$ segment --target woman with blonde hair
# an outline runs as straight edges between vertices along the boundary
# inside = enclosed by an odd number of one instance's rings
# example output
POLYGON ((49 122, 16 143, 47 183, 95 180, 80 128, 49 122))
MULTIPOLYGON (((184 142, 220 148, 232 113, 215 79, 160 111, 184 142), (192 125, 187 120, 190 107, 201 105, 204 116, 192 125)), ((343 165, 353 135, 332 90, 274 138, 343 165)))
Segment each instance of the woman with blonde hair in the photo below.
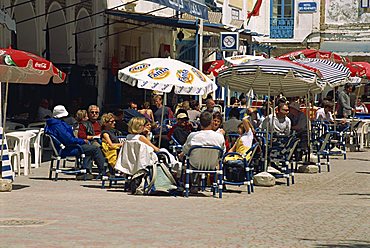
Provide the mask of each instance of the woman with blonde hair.
POLYGON ((111 113, 107 113, 102 115, 101 121, 102 131, 101 135, 102 143, 102 150, 104 155, 107 159, 110 166, 114 168, 117 160, 118 151, 123 144, 119 142, 118 138, 117 137, 114 132, 115 124, 115 116, 111 113))
POLYGON ((88 119, 88 114, 86 110, 80 109, 76 112, 75 118, 76 120, 80 125, 81 122, 89 120, 88 119))
POLYGON ((142 134, 143 133, 145 128, 146 120, 144 117, 134 117, 129 121, 128 126, 129 135, 127 136, 127 140, 138 140, 151 147, 156 152, 158 152, 160 149, 151 142, 147 137, 142 134))

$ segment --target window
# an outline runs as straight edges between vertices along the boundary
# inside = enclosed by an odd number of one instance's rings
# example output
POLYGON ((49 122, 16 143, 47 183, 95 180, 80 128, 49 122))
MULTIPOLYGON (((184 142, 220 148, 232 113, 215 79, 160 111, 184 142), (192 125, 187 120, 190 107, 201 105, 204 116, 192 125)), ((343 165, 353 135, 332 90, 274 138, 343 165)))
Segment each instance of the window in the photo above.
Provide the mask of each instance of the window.
POLYGON ((361 15, 363 13, 370 13, 370 0, 360 0, 360 11, 361 15))
POLYGON ((239 20, 239 10, 237 9, 232 9, 231 11, 232 19, 237 20, 239 20))
POLYGON ((370 7, 369 4, 369 0, 361 0, 361 8, 369 8, 370 7))
POLYGON ((293 38, 294 34, 294 0, 271 0, 270 19, 270 38, 293 38))

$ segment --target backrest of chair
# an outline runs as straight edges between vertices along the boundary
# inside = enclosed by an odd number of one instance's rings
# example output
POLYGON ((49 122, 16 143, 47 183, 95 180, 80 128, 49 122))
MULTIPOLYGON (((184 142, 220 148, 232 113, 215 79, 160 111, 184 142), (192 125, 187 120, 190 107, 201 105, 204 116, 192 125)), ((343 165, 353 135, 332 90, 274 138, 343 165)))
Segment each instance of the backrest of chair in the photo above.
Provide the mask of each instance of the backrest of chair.
POLYGON ((294 138, 289 145, 289 152, 287 158, 287 160, 291 160, 292 157, 300 141, 300 139, 296 138, 294 138))
POLYGON ((199 170, 214 170, 219 164, 220 160, 221 160, 223 155, 223 151, 224 150, 219 147, 215 146, 193 146, 189 149, 188 158, 188 162, 190 162, 191 166, 199 170))
POLYGON ((136 139, 130 139, 126 140, 120 153, 123 158, 119 158, 122 166, 126 171, 127 169, 127 173, 132 175, 142 168, 143 170, 146 166, 155 164, 157 161, 157 157, 154 153, 153 148, 140 141, 136 139))
POLYGON ((23 128, 25 128, 25 125, 24 125, 20 123, 12 122, 9 121, 5 123, 5 129, 8 130, 15 130, 23 128))
MULTIPOLYGON (((19 148, 20 139, 17 137, 6 134, 5 133, 6 138, 7 146, 9 150, 14 151, 19 148)), ((5 141, 4 142, 5 144, 5 141)))
POLYGON ((49 138, 50 144, 54 154, 54 156, 60 156, 61 152, 61 150, 65 149, 64 148, 64 145, 54 136, 50 134, 45 133, 45 136, 49 138))
POLYGON ((30 128, 44 128, 46 124, 46 122, 35 122, 33 123, 29 123, 27 127, 30 128))

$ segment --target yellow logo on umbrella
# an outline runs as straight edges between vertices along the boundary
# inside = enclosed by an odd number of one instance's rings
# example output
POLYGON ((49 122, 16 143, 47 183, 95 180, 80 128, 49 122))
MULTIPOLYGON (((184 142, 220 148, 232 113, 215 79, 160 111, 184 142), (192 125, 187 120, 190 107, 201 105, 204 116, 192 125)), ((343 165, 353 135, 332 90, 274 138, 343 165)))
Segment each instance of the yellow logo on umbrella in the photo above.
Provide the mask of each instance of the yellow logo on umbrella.
POLYGON ((159 67, 157 67, 153 69, 149 71, 149 72, 148 76, 153 79, 158 80, 160 80, 166 78, 170 73, 169 69, 167 68, 159 67))
POLYGON ((206 82, 206 79, 203 74, 196 69, 195 68, 191 68, 192 72, 194 72, 201 81, 206 82))
POLYGON ((141 64, 139 64, 134 66, 129 69, 129 72, 132 73, 137 73, 143 71, 149 67, 150 65, 151 64, 143 63, 141 64))
POLYGON ((193 82, 194 78, 193 74, 189 72, 189 71, 185 69, 180 69, 182 70, 177 70, 176 75, 179 80, 180 81, 184 83, 192 84, 191 83, 193 82))

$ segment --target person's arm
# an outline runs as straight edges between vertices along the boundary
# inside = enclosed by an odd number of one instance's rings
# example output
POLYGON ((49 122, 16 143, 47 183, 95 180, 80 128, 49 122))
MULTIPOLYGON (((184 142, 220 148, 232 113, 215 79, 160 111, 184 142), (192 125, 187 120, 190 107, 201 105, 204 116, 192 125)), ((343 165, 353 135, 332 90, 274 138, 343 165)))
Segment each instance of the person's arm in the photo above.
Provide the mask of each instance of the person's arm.
POLYGON ((168 114, 168 118, 170 119, 174 118, 174 115, 171 109, 172 108, 167 107, 168 114))
POLYGON ((86 125, 80 124, 78 130, 78 138, 84 139, 88 140, 87 134, 87 130, 85 126, 86 125))
POLYGON ((153 112, 151 109, 146 110, 149 112, 149 116, 151 119, 151 121, 154 121, 154 117, 153 112))
POLYGON ((108 133, 103 133, 102 138, 109 146, 110 147, 118 147, 122 146, 122 143, 113 143, 110 138, 108 133))
POLYGON ((144 143, 153 148, 155 152, 158 152, 160 149, 151 143, 145 136, 141 135, 140 134, 139 140, 144 143))
POLYGON ((231 148, 230 148, 228 152, 235 152, 236 150, 236 148, 237 140, 231 148))

